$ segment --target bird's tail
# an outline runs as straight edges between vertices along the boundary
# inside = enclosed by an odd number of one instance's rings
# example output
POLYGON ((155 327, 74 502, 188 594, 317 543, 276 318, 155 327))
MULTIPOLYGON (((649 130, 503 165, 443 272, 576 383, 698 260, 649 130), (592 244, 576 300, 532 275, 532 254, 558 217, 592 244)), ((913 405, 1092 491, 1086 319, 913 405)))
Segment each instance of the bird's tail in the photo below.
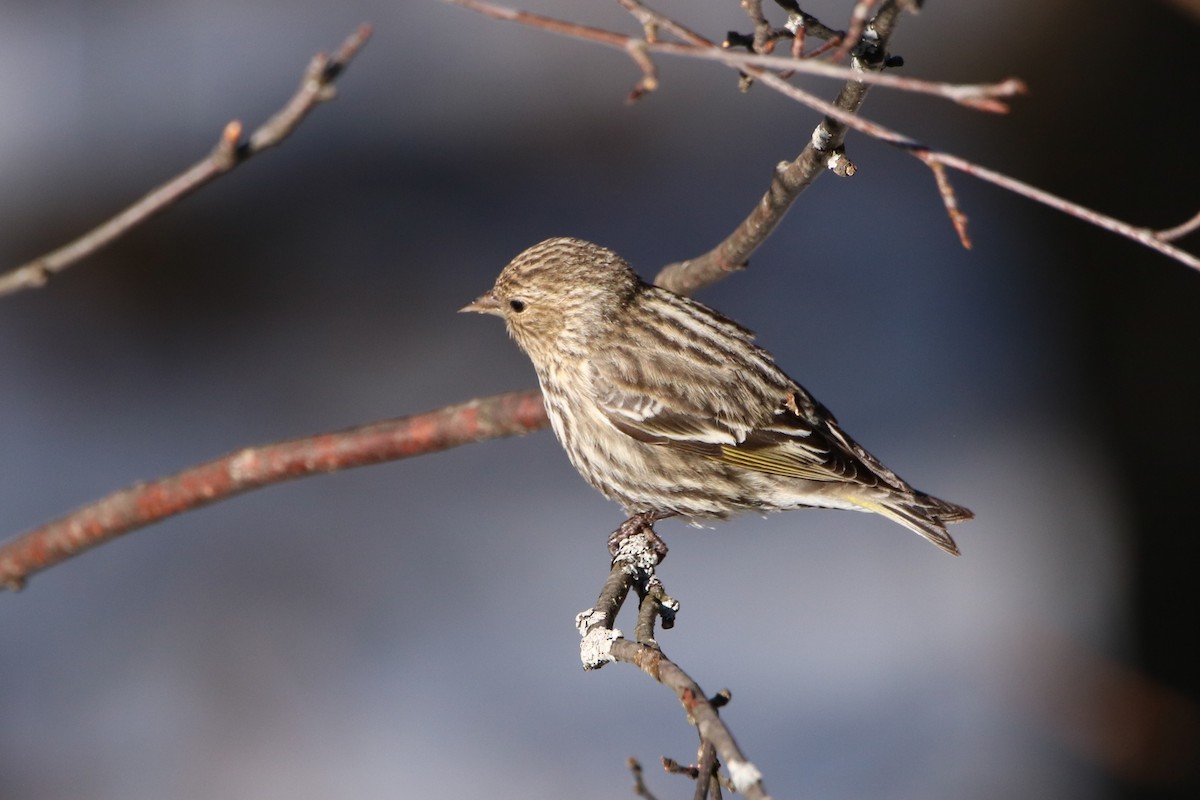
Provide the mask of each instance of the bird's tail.
POLYGON ((873 502, 858 501, 864 508, 879 514, 919 534, 951 555, 959 555, 960 551, 946 529, 947 524, 968 520, 974 517, 974 513, 965 508, 916 491, 913 498, 895 497, 873 502))

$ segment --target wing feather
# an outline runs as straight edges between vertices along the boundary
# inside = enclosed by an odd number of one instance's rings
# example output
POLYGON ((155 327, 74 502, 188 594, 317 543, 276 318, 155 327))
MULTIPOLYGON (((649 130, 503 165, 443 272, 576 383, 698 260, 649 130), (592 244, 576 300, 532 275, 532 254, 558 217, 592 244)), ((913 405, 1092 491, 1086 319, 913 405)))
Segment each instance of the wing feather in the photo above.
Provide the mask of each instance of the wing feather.
POLYGON ((869 486, 879 485, 881 477, 837 426, 836 420, 800 386, 778 370, 764 379, 758 374, 748 377, 717 367, 700 372, 691 368, 687 385, 651 378, 676 373, 678 364, 648 362, 647 354, 616 354, 589 364, 590 387, 598 408, 616 429, 638 441, 670 448, 753 471, 804 480, 828 482, 851 482, 869 486), (638 363, 636 374, 630 374, 629 363, 638 363))

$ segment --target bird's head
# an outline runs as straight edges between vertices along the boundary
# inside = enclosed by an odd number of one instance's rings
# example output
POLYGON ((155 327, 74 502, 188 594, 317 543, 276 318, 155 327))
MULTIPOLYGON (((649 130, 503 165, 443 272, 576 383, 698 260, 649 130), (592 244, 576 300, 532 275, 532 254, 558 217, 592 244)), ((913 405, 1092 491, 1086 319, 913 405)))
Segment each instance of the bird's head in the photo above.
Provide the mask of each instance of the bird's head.
POLYGON ((493 288, 459 311, 492 314, 504 318, 511 336, 536 364, 553 355, 580 349, 586 352, 588 341, 605 330, 636 294, 641 282, 626 261, 610 250, 582 240, 562 237, 544 241, 520 253, 500 273, 493 288))

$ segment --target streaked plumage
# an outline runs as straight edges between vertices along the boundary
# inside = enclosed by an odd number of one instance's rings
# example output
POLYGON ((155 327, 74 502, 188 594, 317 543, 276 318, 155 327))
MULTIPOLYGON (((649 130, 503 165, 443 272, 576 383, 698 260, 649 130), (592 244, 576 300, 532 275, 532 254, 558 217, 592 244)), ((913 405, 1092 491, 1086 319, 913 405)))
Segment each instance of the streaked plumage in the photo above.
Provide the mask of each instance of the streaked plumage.
POLYGON ((642 282, 620 256, 598 245, 571 238, 555 238, 523 251, 500 274, 493 289, 462 309, 504 317, 510 335, 533 361, 554 430, 573 464, 591 485, 623 506, 629 515, 650 513, 655 517, 722 518, 739 511, 776 511, 808 506, 876 512, 917 532, 951 554, 959 553, 945 525, 973 517, 970 511, 913 489, 844 433, 833 416, 754 343, 751 332, 700 303, 642 282))

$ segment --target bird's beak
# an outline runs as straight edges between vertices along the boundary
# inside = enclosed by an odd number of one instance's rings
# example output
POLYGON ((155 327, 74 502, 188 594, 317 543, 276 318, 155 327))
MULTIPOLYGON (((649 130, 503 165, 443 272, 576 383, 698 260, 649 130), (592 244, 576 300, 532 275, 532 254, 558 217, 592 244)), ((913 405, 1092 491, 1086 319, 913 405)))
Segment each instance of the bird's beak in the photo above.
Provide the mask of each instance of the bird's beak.
POLYGON ((489 291, 476 299, 472 302, 460 309, 459 313, 468 312, 503 316, 501 309, 501 304, 494 291, 489 291))

